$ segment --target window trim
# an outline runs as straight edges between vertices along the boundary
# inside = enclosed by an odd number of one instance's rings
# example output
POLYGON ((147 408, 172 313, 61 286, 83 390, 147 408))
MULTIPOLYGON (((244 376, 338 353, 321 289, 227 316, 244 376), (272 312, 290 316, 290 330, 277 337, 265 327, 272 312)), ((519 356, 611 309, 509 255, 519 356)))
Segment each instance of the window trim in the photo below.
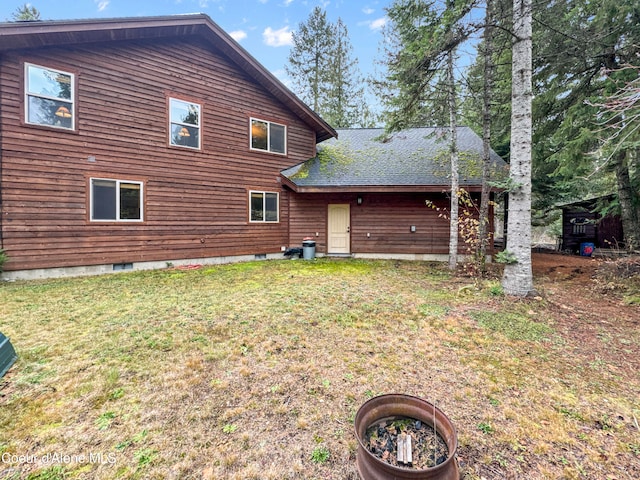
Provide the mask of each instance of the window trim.
POLYGON ((168 143, 170 147, 183 148, 198 151, 202 151, 202 138, 203 126, 202 124, 203 104, 200 102, 188 100, 175 96, 167 95, 167 101, 168 137, 168 143), (197 105, 199 110, 198 115, 198 125, 196 126, 177 121, 174 122, 171 116, 171 107, 173 101, 189 104, 197 105), (181 125, 184 127, 197 128, 198 132, 198 146, 196 147, 185 145, 181 145, 172 143, 172 124, 181 125))
POLYGON ((273 121, 266 120, 255 117, 249 117, 249 147, 251 151, 268 153, 276 155, 286 156, 288 151, 287 138, 287 125, 273 121), (253 121, 262 122, 267 124, 267 148, 266 150, 253 147, 253 132, 252 125, 253 121), (284 152, 279 152, 271 150, 271 124, 277 125, 284 128, 284 152))
POLYGON ((249 209, 249 222, 256 224, 265 224, 263 223, 275 224, 280 223, 280 193, 278 192, 258 190, 250 190, 248 193, 249 209), (262 194, 263 202, 263 216, 264 220, 252 220, 252 210, 251 206, 253 194, 262 194), (276 210, 277 220, 266 220, 266 209, 265 200, 267 194, 272 194, 276 195, 276 210))
POLYGON ((140 223, 144 222, 144 182, 137 180, 126 180, 102 177, 89 177, 89 208, 88 210, 90 222, 101 223, 140 223), (93 219, 94 193, 93 184, 94 180, 99 180, 104 181, 115 182, 117 190, 116 195, 116 219, 93 219), (140 219, 120 219, 120 185, 124 183, 127 184, 136 184, 140 186, 140 219))
POLYGON ((77 132, 77 123, 76 119, 78 115, 78 109, 77 105, 76 92, 77 73, 26 61, 23 61, 23 77, 22 88, 24 108, 23 111, 23 121, 25 125, 43 128, 50 128, 67 132, 77 132), (32 93, 29 89, 29 67, 34 67, 70 76, 71 82, 70 100, 35 93, 32 93), (31 122, 29 120, 29 97, 35 97, 70 104, 72 113, 71 120, 71 128, 61 126, 31 122))

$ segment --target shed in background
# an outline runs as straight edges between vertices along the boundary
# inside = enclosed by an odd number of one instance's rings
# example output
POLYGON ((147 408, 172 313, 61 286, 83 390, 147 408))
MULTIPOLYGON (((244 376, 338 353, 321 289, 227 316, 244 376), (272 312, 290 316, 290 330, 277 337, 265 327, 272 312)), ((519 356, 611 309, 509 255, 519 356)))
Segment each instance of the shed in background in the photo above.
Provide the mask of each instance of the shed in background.
POLYGON ((609 213, 603 216, 599 212, 603 211, 605 207, 609 206, 617 199, 613 194, 562 205, 562 238, 561 250, 579 254, 582 244, 591 243, 597 248, 619 248, 623 240, 623 234, 622 221, 620 215, 613 213, 609 213))

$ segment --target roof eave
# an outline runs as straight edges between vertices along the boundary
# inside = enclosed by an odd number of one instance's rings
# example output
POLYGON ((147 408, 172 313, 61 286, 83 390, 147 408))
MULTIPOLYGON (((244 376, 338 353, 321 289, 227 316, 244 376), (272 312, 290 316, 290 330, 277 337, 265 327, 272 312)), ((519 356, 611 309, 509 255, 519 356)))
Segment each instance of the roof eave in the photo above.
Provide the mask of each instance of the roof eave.
MULTIPOLYGON (((441 193, 450 191, 450 187, 442 185, 343 185, 339 186, 333 185, 299 185, 286 177, 283 176, 283 184, 287 186, 297 193, 441 193)), ((481 186, 468 186, 464 189, 470 192, 481 192, 481 186)))

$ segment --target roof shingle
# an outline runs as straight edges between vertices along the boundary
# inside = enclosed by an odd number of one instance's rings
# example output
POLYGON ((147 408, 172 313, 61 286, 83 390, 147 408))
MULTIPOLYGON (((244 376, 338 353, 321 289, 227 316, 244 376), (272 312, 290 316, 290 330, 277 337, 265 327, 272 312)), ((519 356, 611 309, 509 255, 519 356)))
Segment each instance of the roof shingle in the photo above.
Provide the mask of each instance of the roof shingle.
MULTIPOLYGON (((326 141, 318 145, 318 155, 301 164, 283 171, 282 175, 299 187, 339 187, 360 186, 364 187, 401 186, 411 187, 424 186, 446 186, 450 184, 450 173, 447 138, 448 128, 423 127, 409 129, 385 136, 383 128, 337 130, 339 138, 326 141)), ((481 162, 483 147, 481 138, 468 127, 457 127, 458 148, 460 153, 460 186, 481 185, 481 162)), ((495 168, 504 170, 507 164, 492 150, 491 155, 495 168)))

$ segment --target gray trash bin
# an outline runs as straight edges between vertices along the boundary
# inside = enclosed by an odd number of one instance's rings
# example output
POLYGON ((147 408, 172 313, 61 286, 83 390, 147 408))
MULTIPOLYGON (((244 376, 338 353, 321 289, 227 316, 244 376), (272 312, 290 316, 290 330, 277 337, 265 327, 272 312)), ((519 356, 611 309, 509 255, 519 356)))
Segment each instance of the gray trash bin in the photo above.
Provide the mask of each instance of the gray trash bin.
POLYGON ((315 257, 316 242, 313 240, 309 240, 305 239, 302 243, 303 249, 303 257, 305 260, 314 259, 315 257))

